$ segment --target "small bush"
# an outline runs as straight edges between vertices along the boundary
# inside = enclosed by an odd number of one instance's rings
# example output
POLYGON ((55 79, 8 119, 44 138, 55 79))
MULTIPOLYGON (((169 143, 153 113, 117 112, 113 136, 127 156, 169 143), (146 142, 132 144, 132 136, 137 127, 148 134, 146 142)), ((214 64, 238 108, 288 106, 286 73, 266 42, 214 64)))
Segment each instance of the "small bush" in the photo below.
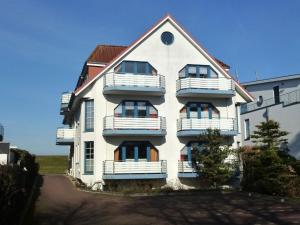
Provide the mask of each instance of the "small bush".
POLYGON ((1 215, 0 220, 0 224, 8 224, 13 225, 18 223, 31 191, 31 189, 38 172, 38 167, 33 156, 26 151, 22 150, 14 150, 15 154, 15 164, 11 165, 4 165, 0 166, 0 209, 1 215))

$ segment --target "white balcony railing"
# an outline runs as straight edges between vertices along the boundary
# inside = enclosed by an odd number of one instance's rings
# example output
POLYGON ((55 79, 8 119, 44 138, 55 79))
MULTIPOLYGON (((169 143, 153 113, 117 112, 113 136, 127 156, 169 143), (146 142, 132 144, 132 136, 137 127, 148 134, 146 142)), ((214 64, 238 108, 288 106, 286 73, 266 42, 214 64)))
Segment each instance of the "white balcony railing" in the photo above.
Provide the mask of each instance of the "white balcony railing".
POLYGON ((196 89, 205 89, 218 90, 225 91, 234 90, 234 83, 232 79, 222 78, 181 78, 183 79, 178 79, 176 85, 177 91, 181 90, 182 89, 189 89, 187 88, 196 89))
POLYGON ((108 116, 104 118, 104 130, 116 130, 125 129, 146 130, 165 130, 166 128, 166 121, 165 117, 149 118, 140 118, 122 117, 108 116))
POLYGON ((104 174, 148 174, 150 173, 155 174, 166 173, 167 171, 167 163, 165 160, 149 162, 145 161, 138 162, 132 161, 112 161, 108 160, 103 162, 103 168, 104 174))
POLYGON ((181 118, 177 120, 177 129, 178 131, 185 130, 200 130, 213 129, 217 129, 223 131, 232 131, 236 130, 236 120, 233 118, 211 118, 213 119, 205 118, 200 118, 202 119, 194 118, 181 118))
POLYGON ((196 171, 195 167, 194 169, 191 162, 185 161, 178 161, 178 172, 181 173, 195 173, 196 171))
POLYGON ((71 93, 66 92, 62 94, 61 99, 61 103, 60 110, 61 114, 63 114, 67 111, 68 107, 72 94, 73 93, 71 93))
POLYGON ((64 93, 63 93, 61 97, 61 104, 68 104, 71 98, 72 93, 66 93, 68 92, 64 93))
POLYGON ((75 130, 71 128, 58 128, 56 133, 56 137, 57 141, 69 141, 74 140, 75 132, 75 130))
POLYGON ((104 87, 117 87, 121 86, 136 87, 144 87, 161 88, 165 88, 165 80, 164 76, 160 75, 152 75, 132 74, 128 74, 108 73, 104 75, 104 87))

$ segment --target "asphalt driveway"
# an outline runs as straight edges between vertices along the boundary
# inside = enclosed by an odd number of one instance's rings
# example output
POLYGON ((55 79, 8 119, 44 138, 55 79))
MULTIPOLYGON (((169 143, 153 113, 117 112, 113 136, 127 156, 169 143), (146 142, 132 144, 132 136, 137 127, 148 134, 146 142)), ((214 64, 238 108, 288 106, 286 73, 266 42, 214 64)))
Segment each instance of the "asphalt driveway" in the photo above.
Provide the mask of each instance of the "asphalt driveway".
POLYGON ((255 196, 250 198, 245 194, 241 193, 234 193, 224 194, 217 192, 207 192, 199 193, 193 196, 181 196, 127 197, 109 196, 77 191, 67 177, 60 175, 48 175, 43 177, 43 185, 41 189, 41 193, 36 203, 35 211, 34 224, 39 225, 108 225, 116 224, 119 225, 127 224, 134 225, 152 224, 159 225, 176 224, 180 225, 191 224, 203 224, 207 225, 218 224, 228 224, 232 225, 245 224, 267 225, 272 224, 300 224, 300 204, 286 202, 282 203, 277 199, 266 197, 255 196))

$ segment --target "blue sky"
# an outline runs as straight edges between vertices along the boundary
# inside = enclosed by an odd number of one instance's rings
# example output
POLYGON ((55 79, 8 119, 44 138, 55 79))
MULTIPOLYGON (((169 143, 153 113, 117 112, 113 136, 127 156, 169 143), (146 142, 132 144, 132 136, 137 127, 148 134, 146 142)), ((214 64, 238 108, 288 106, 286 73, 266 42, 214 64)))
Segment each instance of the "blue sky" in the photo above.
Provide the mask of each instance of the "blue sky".
POLYGON ((300 51, 300 1, 293 0, 287 1, 266 0, 262 1, 239 1, 203 0, 194 1, 188 0, 144 1, 140 0, 110 1, 8 1, 0 1, 0 64, 1 68, 0 77, 0 122, 5 126, 5 139, 18 147, 27 149, 36 154, 67 154, 67 148, 55 145, 55 129, 61 125, 62 118, 59 114, 59 108, 60 96, 63 91, 71 91, 74 87, 83 63, 96 44, 105 44, 128 45, 166 14, 169 13, 207 49, 211 54, 232 66, 232 73, 238 73, 240 81, 255 80, 255 72, 261 78, 291 74, 300 73, 299 55, 300 51))

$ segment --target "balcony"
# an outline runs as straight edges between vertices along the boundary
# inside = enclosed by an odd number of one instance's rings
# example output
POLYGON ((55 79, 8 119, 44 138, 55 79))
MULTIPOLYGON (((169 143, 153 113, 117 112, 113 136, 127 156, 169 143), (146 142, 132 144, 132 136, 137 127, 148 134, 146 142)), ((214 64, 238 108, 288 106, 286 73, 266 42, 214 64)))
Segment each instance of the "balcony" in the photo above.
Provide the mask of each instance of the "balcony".
POLYGON ((262 99, 261 101, 254 102, 243 104, 241 106, 241 114, 242 114, 258 110, 268 108, 266 107, 271 107, 280 104, 282 104, 283 107, 286 107, 295 104, 300 103, 300 89, 299 89, 283 94, 281 94, 278 99, 275 99, 274 97, 266 99, 262 99))
POLYGON ((149 161, 112 161, 108 160, 103 162, 103 179, 165 179, 167 176, 167 163, 165 160, 148 162, 149 161))
POLYGON ((71 97, 72 93, 64 92, 66 93, 63 93, 61 97, 61 101, 60 114, 62 115, 66 112, 68 111, 68 107, 71 97))
POLYGON ((194 136, 205 135, 207 129, 216 129, 220 130, 220 134, 224 136, 233 136, 237 135, 237 124, 236 119, 232 118, 211 118, 213 119, 203 118, 200 119, 196 118, 181 118, 177 120, 177 136, 179 137, 194 136))
POLYGON ((193 178, 198 177, 198 175, 197 171, 193 167, 191 162, 187 161, 178 161, 178 177, 183 178, 193 178))
POLYGON ((56 144, 59 145, 70 145, 74 143, 75 130, 71 128, 58 128, 56 134, 56 144))
POLYGON ((161 96, 165 94, 165 80, 164 76, 160 75, 148 75, 136 74, 132 74, 124 73, 126 74, 112 73, 108 73, 104 75, 104 85, 103 94, 141 94, 148 95, 161 96))
POLYGON ((235 95, 234 84, 233 80, 232 79, 222 78, 183 78, 177 80, 176 87, 177 93, 175 94, 179 97, 202 97, 223 98, 229 98, 235 95))
POLYGON ((143 118, 123 117, 108 116, 104 118, 104 125, 103 136, 162 136, 166 135, 166 121, 165 117, 149 118, 143 118))

